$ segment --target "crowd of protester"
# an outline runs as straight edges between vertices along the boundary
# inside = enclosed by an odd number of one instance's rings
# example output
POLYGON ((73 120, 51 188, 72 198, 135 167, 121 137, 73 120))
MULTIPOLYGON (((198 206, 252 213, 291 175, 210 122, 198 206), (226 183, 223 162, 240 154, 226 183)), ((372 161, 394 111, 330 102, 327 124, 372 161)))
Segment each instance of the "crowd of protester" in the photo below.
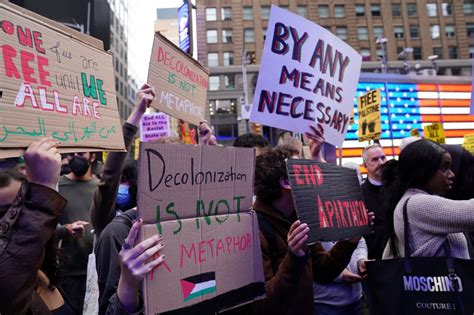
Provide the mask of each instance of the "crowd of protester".
MULTIPOLYGON (((360 315, 365 307, 370 315, 376 314, 377 305, 370 287, 366 285, 366 261, 405 256, 404 241, 403 207, 407 206, 410 225, 410 256, 445 256, 447 247, 453 257, 468 259, 472 257, 472 242, 474 237, 474 157, 459 146, 443 146, 429 140, 414 138, 405 140, 398 160, 387 161, 384 150, 378 143, 363 149, 362 157, 367 176, 361 183, 361 190, 375 232, 369 235, 336 242, 322 242, 306 245, 309 227, 298 220, 286 169, 286 158, 302 158, 302 142, 283 133, 277 147, 271 148, 269 142, 261 135, 245 134, 235 139, 234 146, 255 148, 256 160, 253 207, 258 216, 266 294, 265 298, 228 312, 239 314, 329 314, 360 315)), ((31 143, 22 159, 6 159, 0 165, 0 314, 83 314, 89 255, 94 252, 99 290, 99 314, 142 314, 144 310, 141 283, 147 274, 166 259, 160 252, 167 243, 159 234, 139 242, 137 237, 142 225, 137 213, 137 162, 128 159, 129 152, 110 152, 102 168, 94 168, 98 153, 82 152, 60 155, 57 142, 45 138, 31 143)), ((129 151, 142 117, 155 97, 153 86, 145 85, 139 91, 134 109, 122 127, 125 147, 129 151)), ((324 138, 322 126, 315 126, 305 134, 311 158, 320 162, 326 162, 322 153, 324 138)), ((207 123, 199 125, 199 145, 218 145, 207 123)), ((159 140, 164 143, 180 143, 178 138, 168 137, 159 140)))

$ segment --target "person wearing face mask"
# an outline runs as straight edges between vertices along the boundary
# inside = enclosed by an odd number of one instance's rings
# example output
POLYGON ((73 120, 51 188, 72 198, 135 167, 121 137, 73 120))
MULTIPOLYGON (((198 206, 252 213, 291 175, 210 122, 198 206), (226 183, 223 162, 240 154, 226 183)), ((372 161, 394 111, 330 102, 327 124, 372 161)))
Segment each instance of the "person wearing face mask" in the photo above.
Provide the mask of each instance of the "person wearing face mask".
POLYGON ((69 153, 67 156, 70 173, 60 177, 58 188, 60 193, 68 202, 59 220, 59 224, 56 231, 59 238, 62 242, 62 248, 66 259, 66 266, 63 277, 60 284, 69 302, 75 313, 82 313, 86 286, 88 256, 92 252, 93 244, 93 236, 89 223, 91 220, 89 211, 93 198, 94 193, 99 181, 92 176, 92 165, 96 158, 95 153, 85 152, 69 153))
POLYGON ((128 160, 125 164, 117 194, 116 199, 116 210, 118 213, 123 212, 132 208, 136 207, 137 180, 137 162, 134 160, 128 160))
POLYGON ((68 154, 61 154, 61 166, 60 175, 66 175, 70 173, 71 171, 69 167, 69 163, 68 154))

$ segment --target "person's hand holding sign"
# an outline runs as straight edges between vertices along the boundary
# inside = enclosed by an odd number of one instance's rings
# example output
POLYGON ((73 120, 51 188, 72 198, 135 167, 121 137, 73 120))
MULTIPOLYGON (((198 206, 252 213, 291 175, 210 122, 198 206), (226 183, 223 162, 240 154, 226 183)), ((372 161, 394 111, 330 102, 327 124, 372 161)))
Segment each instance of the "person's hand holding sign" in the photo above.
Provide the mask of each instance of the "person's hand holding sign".
POLYGON ((308 237, 309 228, 307 224, 305 223, 302 224, 301 221, 297 220, 292 225, 288 234, 288 246, 291 252, 296 256, 302 257, 306 254, 303 248, 308 237))
POLYGON ((202 145, 217 145, 217 142, 215 137, 212 133, 212 131, 207 122, 208 121, 201 121, 199 127, 199 144, 202 145))
POLYGON ((375 213, 373 212, 368 212, 368 218, 369 222, 372 227, 375 225, 375 213))
POLYGON ((139 128, 140 121, 146 110, 151 104, 155 97, 155 88, 150 85, 144 84, 138 92, 135 102, 135 106, 132 112, 127 120, 127 122, 139 128))
POLYGON ((25 152, 24 156, 26 167, 26 175, 30 183, 31 182, 46 186, 56 191, 56 189, 59 178, 61 162, 61 156, 57 150, 58 143, 50 138, 41 138, 41 139, 32 143, 25 152))
MULTIPOLYGON (((373 212, 368 212, 367 214, 369 222, 369 224, 373 227, 375 223, 375 213, 373 212)), ((349 241, 355 244, 356 244, 360 241, 361 237, 359 236, 358 236, 350 239, 349 241)))
POLYGON ((326 162, 322 154, 321 150, 323 145, 325 141, 324 136, 324 130, 322 125, 318 123, 317 127, 313 126, 310 126, 310 130, 309 132, 305 132, 305 137, 309 145, 311 154, 313 160, 320 162, 326 162))
POLYGON ((117 297, 129 312, 135 312, 139 305, 138 294, 141 282, 145 276, 165 261, 165 255, 157 255, 164 247, 161 235, 155 235, 135 245, 139 231, 142 226, 142 220, 137 220, 132 226, 129 233, 122 246, 122 250, 119 252, 121 272, 117 292, 117 297))

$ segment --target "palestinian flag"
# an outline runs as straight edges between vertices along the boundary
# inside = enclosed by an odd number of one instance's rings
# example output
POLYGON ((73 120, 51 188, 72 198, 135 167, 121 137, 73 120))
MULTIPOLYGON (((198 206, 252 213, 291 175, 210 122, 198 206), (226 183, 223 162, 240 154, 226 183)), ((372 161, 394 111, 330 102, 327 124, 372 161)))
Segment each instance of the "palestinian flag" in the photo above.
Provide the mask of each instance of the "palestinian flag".
POLYGON ((200 297, 211 293, 215 293, 216 289, 215 272, 209 272, 193 276, 180 280, 182 289, 184 302, 186 302, 198 297, 200 297))

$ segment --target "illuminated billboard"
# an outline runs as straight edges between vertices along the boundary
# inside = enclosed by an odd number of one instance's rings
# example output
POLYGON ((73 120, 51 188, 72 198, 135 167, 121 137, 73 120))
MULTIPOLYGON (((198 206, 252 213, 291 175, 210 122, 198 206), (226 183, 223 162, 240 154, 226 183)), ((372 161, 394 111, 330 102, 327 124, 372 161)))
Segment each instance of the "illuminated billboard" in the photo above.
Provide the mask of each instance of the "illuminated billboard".
POLYGON ((181 6, 178 10, 178 28, 179 36, 179 48, 186 53, 192 54, 192 31, 191 27, 192 23, 191 4, 189 0, 183 0, 183 4, 181 6))
MULTIPOLYGON (((399 151, 398 146, 403 138, 410 136, 410 129, 417 128, 422 136, 423 127, 434 122, 441 122, 445 131, 447 144, 462 144, 464 135, 474 131, 474 116, 469 116, 470 106, 471 84, 443 84, 419 83, 415 84, 390 82, 359 82, 356 96, 361 96, 371 90, 381 89, 381 115, 382 133, 380 141, 385 150, 386 156, 398 155, 399 151)), ((354 123, 349 129, 346 136, 342 151, 344 162, 351 161, 362 164, 361 154, 363 149, 369 142, 358 142, 357 132, 358 128, 357 100, 354 99, 354 123)))

